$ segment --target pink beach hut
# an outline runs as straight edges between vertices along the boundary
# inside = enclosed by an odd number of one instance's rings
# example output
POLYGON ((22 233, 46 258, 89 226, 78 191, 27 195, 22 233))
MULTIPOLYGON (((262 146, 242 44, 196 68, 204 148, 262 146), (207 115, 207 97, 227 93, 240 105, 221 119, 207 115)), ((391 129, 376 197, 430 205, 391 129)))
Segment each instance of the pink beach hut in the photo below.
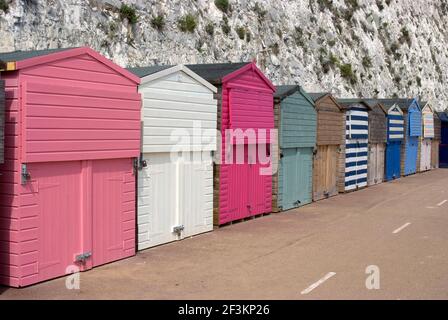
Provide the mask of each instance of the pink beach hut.
POLYGON ((191 70, 217 87, 218 91, 216 95, 218 102, 218 129, 221 133, 222 142, 217 152, 221 155, 220 163, 215 164, 214 171, 214 224, 219 225, 257 215, 271 212, 272 204, 272 174, 267 174, 271 165, 259 156, 270 157, 269 152, 272 141, 268 131, 266 135, 259 133, 274 128, 273 100, 274 86, 258 68, 254 63, 226 63, 224 64, 210 64, 188 65, 191 70), (251 130, 257 134, 256 140, 248 139, 249 134, 243 139, 236 139, 227 135, 228 129, 239 130, 246 134, 251 130), (243 154, 244 160, 237 161, 238 154, 243 154))
POLYGON ((80 270, 84 271, 93 267, 131 256, 135 254, 135 183, 134 160, 140 154, 140 117, 141 101, 137 89, 140 79, 89 48, 75 48, 22 52, 0 53, 0 78, 5 81, 6 106, 5 163, 0 168, 0 284, 18 287, 25 286, 80 270))

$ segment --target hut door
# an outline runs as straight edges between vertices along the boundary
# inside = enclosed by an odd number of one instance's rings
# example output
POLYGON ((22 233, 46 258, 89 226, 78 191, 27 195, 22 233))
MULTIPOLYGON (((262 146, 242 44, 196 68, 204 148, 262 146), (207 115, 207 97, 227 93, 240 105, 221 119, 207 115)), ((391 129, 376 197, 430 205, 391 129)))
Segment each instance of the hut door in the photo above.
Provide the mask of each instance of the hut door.
POLYGON ((39 221, 39 226, 37 230, 38 252, 39 256, 37 270, 39 277, 39 281, 50 279, 67 273, 67 267, 75 264, 75 258, 82 250, 82 236, 83 230, 82 221, 81 192, 82 187, 81 169, 81 161, 71 162, 39 163, 27 165, 32 180, 25 185, 26 191, 22 196, 22 204, 30 205, 30 212, 33 208, 31 205, 35 205, 36 211, 39 221))
POLYGON ((92 161, 92 184, 93 244, 92 261, 94 266, 100 265, 123 258, 130 255, 126 251, 134 251, 134 246, 135 218, 133 217, 135 202, 134 198, 135 194, 134 190, 135 186, 132 170, 132 159, 98 160, 92 161))
POLYGON ((422 139, 421 143, 420 166, 420 171, 426 171, 431 169, 431 140, 429 139, 422 139))
POLYGON ((298 178, 299 174, 298 157, 298 153, 297 148, 287 148, 282 150, 282 156, 281 164, 283 180, 282 193, 282 209, 287 210, 292 208, 297 207, 297 202, 299 199, 299 193, 300 191, 298 178))
POLYGON ((172 227, 178 225, 176 207, 177 209, 176 182, 176 163, 171 160, 169 153, 147 153, 142 156, 148 166, 139 171, 138 188, 138 249, 140 250, 161 244, 170 242, 179 239, 172 231, 172 227))
POLYGON ((418 152, 418 137, 408 137, 406 141, 405 163, 404 168, 404 175, 408 175, 416 173, 417 158, 418 152))
POLYGON ((313 170, 314 178, 313 184, 314 192, 314 200, 319 200, 331 196, 335 195, 337 192, 337 152, 338 146, 334 145, 325 145, 323 146, 318 146, 317 151, 314 158, 314 166, 313 170))
POLYGON ((369 148, 368 171, 368 184, 371 185, 377 184, 383 182, 384 166, 384 144, 371 144, 369 148))
POLYGON ((400 155, 401 149, 401 141, 389 141, 386 148, 385 167, 386 165, 385 172, 385 178, 387 181, 399 178, 400 176, 400 165, 401 153, 400 155))
POLYGON ((190 158, 179 163, 179 202, 180 224, 184 226, 184 230, 182 233, 182 238, 192 236, 204 232, 209 231, 212 224, 212 218, 211 214, 212 204, 212 190, 213 186, 212 179, 212 171, 211 154, 204 151, 205 152, 189 152, 190 158))

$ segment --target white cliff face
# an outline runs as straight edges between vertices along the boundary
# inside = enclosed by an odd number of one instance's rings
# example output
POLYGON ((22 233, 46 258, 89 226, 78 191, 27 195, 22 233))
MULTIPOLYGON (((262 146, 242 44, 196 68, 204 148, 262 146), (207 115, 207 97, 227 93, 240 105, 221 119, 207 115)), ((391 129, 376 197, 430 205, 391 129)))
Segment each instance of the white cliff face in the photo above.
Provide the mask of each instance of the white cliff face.
POLYGON ((331 91, 340 97, 420 97, 425 100, 431 99, 436 108, 443 109, 448 106, 448 53, 448 0, 229 0, 231 8, 226 14, 218 9, 214 0, 127 0, 0 0, 0 52, 6 51, 81 46, 89 46, 123 66, 140 66, 158 64, 229 62, 256 60, 259 66, 275 84, 298 83, 309 91, 331 91), (195 16, 197 24, 192 33, 179 30, 178 20, 189 13, 195 16), (138 22, 132 24, 119 14, 123 3, 135 8, 138 22), (164 26, 160 31, 150 23, 157 15, 164 15, 164 26), (230 32, 226 34, 222 25, 230 26, 230 32), (7 12, 2 11, 2 3, 8 7, 7 12), (214 25, 214 33, 210 34, 210 25, 214 25))

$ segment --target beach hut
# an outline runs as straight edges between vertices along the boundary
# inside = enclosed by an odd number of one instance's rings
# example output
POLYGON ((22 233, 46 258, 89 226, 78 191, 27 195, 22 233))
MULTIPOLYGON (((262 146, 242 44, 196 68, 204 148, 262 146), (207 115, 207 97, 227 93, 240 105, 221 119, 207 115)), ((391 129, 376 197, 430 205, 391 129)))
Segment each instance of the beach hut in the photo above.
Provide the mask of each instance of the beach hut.
POLYGON ((422 110, 422 134, 419 139, 418 166, 418 171, 421 172, 426 171, 431 169, 431 157, 432 141, 434 138, 434 112, 429 102, 421 102, 422 110))
POLYGON ((431 144, 431 169, 434 169, 439 168, 439 150, 441 138, 441 121, 438 112, 434 112, 434 137, 431 144))
POLYGON ((345 143, 342 149, 338 169, 340 181, 344 181, 339 186, 339 192, 347 192, 357 190, 367 186, 368 180, 368 155, 369 115, 371 109, 370 105, 360 99, 337 99, 338 103, 342 106, 345 113, 345 143))
POLYGON ((345 142, 345 118, 341 107, 333 96, 329 93, 310 93, 309 96, 311 96, 314 102, 317 115, 317 127, 316 148, 313 159, 313 201, 324 199, 338 194, 338 174, 337 169, 340 155, 340 151, 345 142))
POLYGON ((274 96, 274 105, 275 127, 278 128, 279 148, 279 163, 277 172, 273 176, 273 211, 277 212, 283 210, 287 210, 307 204, 312 201, 313 157, 313 153, 316 143, 316 132, 317 116, 313 100, 299 85, 284 85, 282 86, 277 86, 274 96))
POLYGON ((142 146, 138 178, 138 207, 137 222, 139 250, 199 234, 213 229, 213 178, 212 155, 216 148, 217 103, 213 96, 216 92, 216 88, 183 65, 175 66, 157 66, 127 69, 142 79, 138 90, 142 96, 142 146))
POLYGON ((404 137, 404 123, 403 112, 400 107, 396 103, 387 109, 387 140, 385 156, 385 180, 388 181, 396 179, 400 177, 401 173, 401 150, 404 137))
POLYGON ((403 112, 404 122, 404 138, 401 150, 401 175, 406 176, 417 172, 417 165, 419 138, 422 134, 422 122, 421 109, 417 100, 415 99, 380 99, 379 101, 385 106, 389 108, 396 104, 398 105, 403 112))
POLYGON ((369 144, 368 148, 369 152, 368 159, 368 186, 381 183, 384 181, 385 167, 385 153, 387 138, 387 113, 384 106, 379 102, 375 100, 365 100, 370 105, 371 109, 369 113, 369 144))
POLYGON ((4 136, 5 118, 4 120, 5 112, 5 83, 4 81, 0 79, 0 164, 4 162, 4 136))
POLYGON ((219 64, 186 65, 188 68, 217 87, 218 115, 217 127, 220 132, 221 142, 218 146, 216 163, 214 167, 214 224, 220 225, 265 213, 270 213, 272 209, 272 163, 270 153, 273 137, 270 133, 274 129, 273 100, 274 86, 256 66, 255 63, 225 63, 219 64))
POLYGON ((22 51, 0 54, 0 59, 6 63, 0 74, 6 85, 6 119, 5 162, 0 169, 0 284, 20 287, 100 265, 131 256, 135 254, 135 183, 134 162, 140 154, 140 111, 141 103, 137 88, 140 79, 89 48, 76 48, 33 51, 22 51))
POLYGON ((448 166, 448 111, 443 111, 445 112, 438 112, 438 115, 441 121, 441 140, 439 148, 439 167, 443 168, 447 168, 448 166))

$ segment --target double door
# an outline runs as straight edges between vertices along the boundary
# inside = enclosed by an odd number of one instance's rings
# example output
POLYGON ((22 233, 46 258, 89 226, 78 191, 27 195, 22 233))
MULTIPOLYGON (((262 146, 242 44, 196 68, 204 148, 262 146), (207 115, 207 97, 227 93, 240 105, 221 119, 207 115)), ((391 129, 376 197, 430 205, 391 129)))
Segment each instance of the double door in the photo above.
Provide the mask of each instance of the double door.
MULTIPOLYGON (((28 164, 27 168, 31 179, 25 184, 22 199, 23 216, 28 217, 27 222, 30 228, 29 232, 35 232, 38 246, 37 266, 38 282, 64 275, 73 271, 75 267, 84 270, 133 255, 135 251, 135 182, 132 159, 117 159, 111 160, 78 161, 28 164), (30 227, 36 222, 35 228, 30 227), (33 217, 33 212, 38 215, 33 217)), ((32 254, 26 257, 31 264, 32 254)))
POLYGON ((213 222, 213 175, 211 155, 209 151, 206 152, 164 153, 151 153, 143 154, 142 159, 146 165, 139 170, 138 179, 138 213, 137 217, 138 231, 138 250, 140 250, 181 239, 212 230, 213 222))
POLYGON ((313 160, 313 200, 320 200, 337 194, 337 169, 338 153, 339 145, 321 145, 323 146, 318 146, 313 160))
POLYGON ((369 147, 368 170, 368 185, 373 185, 378 184, 383 182, 384 178, 384 173, 385 145, 381 143, 376 144, 370 144, 369 147))

